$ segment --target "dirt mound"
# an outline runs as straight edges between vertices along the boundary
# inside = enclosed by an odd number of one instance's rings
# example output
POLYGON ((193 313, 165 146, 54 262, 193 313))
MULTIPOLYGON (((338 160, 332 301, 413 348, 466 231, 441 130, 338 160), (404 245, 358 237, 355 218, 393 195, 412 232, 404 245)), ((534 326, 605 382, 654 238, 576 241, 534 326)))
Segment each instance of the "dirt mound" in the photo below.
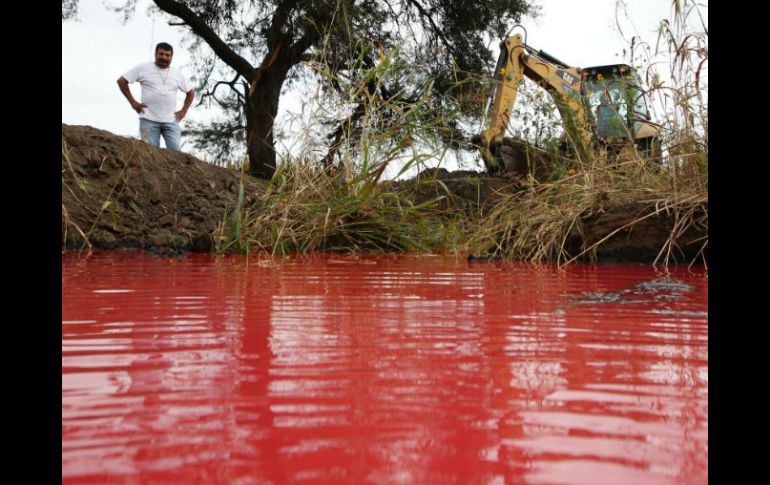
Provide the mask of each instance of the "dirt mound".
POLYGON ((522 176, 532 175, 537 181, 546 181, 552 177, 555 167, 563 164, 557 155, 550 153, 523 140, 511 138, 504 138, 502 142, 497 147, 495 151, 502 166, 494 171, 505 172, 522 176))
POLYGON ((674 211, 657 210, 648 203, 642 202, 633 202, 610 207, 587 214, 581 219, 582 231, 572 231, 566 244, 567 251, 573 255, 581 254, 586 250, 590 249, 582 259, 588 259, 588 255, 603 263, 651 263, 655 261, 674 263, 708 262, 708 219, 707 208, 698 208, 693 211, 687 224, 682 224, 683 214, 674 211))
POLYGON ((413 178, 406 181, 389 182, 393 188, 400 191, 416 205, 423 204, 430 201, 438 200, 437 206, 444 210, 450 210, 457 207, 473 211, 490 207, 497 203, 503 193, 514 193, 524 187, 523 179, 507 177, 493 177, 481 172, 467 171, 455 171, 451 172, 443 168, 433 168, 424 170, 413 178))
MULTIPOLYGON (((221 231, 237 200, 239 175, 232 171, 206 163, 188 154, 154 147, 137 139, 122 137, 88 126, 70 126, 62 124, 62 245, 67 248, 81 248, 89 246, 104 248, 145 248, 163 251, 174 250, 209 251, 213 246, 213 235, 221 231)), ((247 177, 247 185, 258 185, 259 181, 247 177)))

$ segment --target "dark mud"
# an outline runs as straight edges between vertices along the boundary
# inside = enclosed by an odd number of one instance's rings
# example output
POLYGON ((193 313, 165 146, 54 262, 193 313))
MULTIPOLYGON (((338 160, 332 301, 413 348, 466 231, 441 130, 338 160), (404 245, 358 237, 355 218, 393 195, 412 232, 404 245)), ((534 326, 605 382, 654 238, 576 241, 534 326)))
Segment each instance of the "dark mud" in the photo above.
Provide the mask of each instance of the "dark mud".
POLYGON ((708 238, 707 215, 706 211, 698 211, 686 227, 677 227, 681 216, 674 211, 664 211, 650 216, 654 211, 649 203, 635 202, 615 206, 611 206, 584 217, 582 221, 582 234, 572 233, 568 239, 566 249, 571 254, 581 254, 584 250, 595 247, 585 255, 604 263, 646 263, 666 260, 671 263, 707 262, 708 254, 706 242, 708 238))
POLYGON ((525 187, 521 178, 492 177, 480 172, 468 171, 455 171, 451 172, 442 168, 424 170, 413 179, 406 181, 389 182, 392 189, 400 191, 416 205, 428 203, 434 201, 440 209, 449 211, 456 209, 471 211, 482 210, 493 207, 500 199, 502 194, 509 194, 517 192, 525 187))

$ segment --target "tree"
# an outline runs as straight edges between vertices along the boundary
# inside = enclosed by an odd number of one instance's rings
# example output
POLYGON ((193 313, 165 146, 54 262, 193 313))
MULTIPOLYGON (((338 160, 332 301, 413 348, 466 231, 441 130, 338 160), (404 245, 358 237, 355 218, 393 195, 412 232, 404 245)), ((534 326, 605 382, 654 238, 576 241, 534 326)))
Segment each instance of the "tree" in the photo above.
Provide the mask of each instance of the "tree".
MULTIPOLYGON (((269 179, 275 171, 276 157, 273 131, 282 89, 287 81, 301 75, 303 61, 320 62, 332 72, 349 69, 347 52, 362 44, 384 46, 410 46, 400 51, 407 57, 421 57, 430 63, 435 81, 433 88, 437 97, 450 96, 458 73, 481 73, 494 63, 486 44, 489 39, 499 39, 525 13, 535 13, 530 0, 491 0, 484 2, 463 2, 454 0, 213 0, 153 0, 158 9, 174 18, 173 24, 188 29, 187 41, 202 77, 202 100, 212 101, 232 115, 228 120, 193 130, 199 145, 218 145, 223 152, 231 148, 233 139, 245 139, 251 175, 269 179)), ((137 0, 127 0, 124 11, 133 10, 137 0)), ((366 52, 366 62, 373 65, 375 58, 366 52)), ((388 87, 371 85, 371 89, 388 89, 388 87)))
POLYGON ((77 12, 78 0, 62 0, 62 20, 73 20, 77 18, 77 12))

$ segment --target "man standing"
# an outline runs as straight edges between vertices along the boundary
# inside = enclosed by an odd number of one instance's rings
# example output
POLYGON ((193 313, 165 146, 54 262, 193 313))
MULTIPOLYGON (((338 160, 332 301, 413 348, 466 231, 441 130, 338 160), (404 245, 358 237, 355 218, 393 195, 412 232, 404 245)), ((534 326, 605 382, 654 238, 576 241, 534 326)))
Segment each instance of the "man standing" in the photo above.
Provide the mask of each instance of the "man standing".
POLYGON ((179 151, 181 138, 181 129, 178 123, 185 117, 194 97, 194 91, 189 82, 179 70, 170 67, 173 54, 172 46, 163 42, 156 46, 155 61, 139 64, 120 77, 117 82, 121 91, 132 107, 139 115, 141 140, 159 147, 161 134, 164 139, 166 148, 179 151), (129 83, 140 82, 142 103, 135 101, 129 88, 129 83), (187 94, 182 109, 176 112, 177 89, 187 94))

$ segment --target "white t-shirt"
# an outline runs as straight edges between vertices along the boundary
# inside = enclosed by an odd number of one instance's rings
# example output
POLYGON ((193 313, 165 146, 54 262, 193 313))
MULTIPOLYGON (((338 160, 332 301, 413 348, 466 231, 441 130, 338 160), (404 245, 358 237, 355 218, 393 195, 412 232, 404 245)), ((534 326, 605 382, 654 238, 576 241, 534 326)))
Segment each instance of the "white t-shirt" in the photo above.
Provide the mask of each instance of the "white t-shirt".
POLYGON ((141 84, 141 102, 147 105, 139 117, 158 122, 175 122, 174 114, 176 110, 177 90, 186 93, 192 89, 190 83, 180 71, 172 67, 162 69, 153 62, 148 62, 137 65, 122 76, 130 83, 137 82, 141 84))

